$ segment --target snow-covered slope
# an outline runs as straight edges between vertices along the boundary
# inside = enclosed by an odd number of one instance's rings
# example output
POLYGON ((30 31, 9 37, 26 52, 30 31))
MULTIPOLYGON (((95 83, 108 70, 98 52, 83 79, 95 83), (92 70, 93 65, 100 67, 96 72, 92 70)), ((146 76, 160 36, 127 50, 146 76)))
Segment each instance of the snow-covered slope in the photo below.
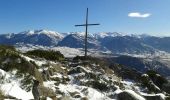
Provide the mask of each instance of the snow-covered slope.
MULTIPOLYGON (((45 54, 44 57, 39 57, 35 55, 32 55, 21 53, 13 48, 1 46, 0 51, 0 90, 3 94, 5 99, 11 99, 11 98, 27 100, 29 99, 33 99, 32 90, 34 94, 36 92, 32 89, 35 89, 35 80, 41 83, 36 87, 40 94, 41 98, 54 98, 64 100, 119 100, 129 98, 132 100, 144 100, 147 98, 161 98, 163 100, 168 96, 168 94, 159 90, 162 89, 156 86, 153 81, 145 81, 151 83, 153 87, 160 91, 156 91, 153 89, 148 89, 142 82, 144 81, 137 81, 134 77, 140 77, 141 73, 133 69, 128 69, 123 66, 116 64, 111 64, 115 67, 109 67, 105 59, 96 58, 90 57, 88 58, 89 60, 84 61, 82 57, 78 57, 71 59, 57 60, 53 61, 45 59, 45 54), (133 79, 125 79, 124 74, 125 74, 133 79), (23 95, 18 95, 18 93, 21 94, 23 95), (150 93, 154 93, 151 95, 150 93)), ((147 76, 146 74, 142 76, 147 76)), ((155 76, 160 76, 159 74, 155 76)), ((148 77, 143 77, 146 78, 148 77)), ((141 78, 136 78, 139 79, 141 78)))
MULTIPOLYGON (((71 58, 78 56, 83 56, 84 54, 84 48, 77 48, 63 47, 64 46, 60 47, 61 46, 55 47, 50 47, 46 46, 34 45, 28 44, 26 45, 17 45, 16 48, 17 50, 24 53, 28 51, 40 49, 43 50, 49 50, 60 51, 64 56, 68 58, 73 57, 71 58)), ((107 56, 111 55, 109 56, 112 56, 112 52, 106 49, 104 50, 92 49, 88 49, 88 55, 98 57, 107 56)))
POLYGON ((15 76, 16 72, 15 71, 13 72, 5 72, 4 70, 0 69, 0 79, 1 77, 0 84, 0 90, 3 91, 4 95, 15 97, 16 99, 20 99, 24 100, 33 99, 33 96, 31 92, 27 92, 23 89, 20 87, 20 81, 21 79, 16 78, 16 74, 15 76))

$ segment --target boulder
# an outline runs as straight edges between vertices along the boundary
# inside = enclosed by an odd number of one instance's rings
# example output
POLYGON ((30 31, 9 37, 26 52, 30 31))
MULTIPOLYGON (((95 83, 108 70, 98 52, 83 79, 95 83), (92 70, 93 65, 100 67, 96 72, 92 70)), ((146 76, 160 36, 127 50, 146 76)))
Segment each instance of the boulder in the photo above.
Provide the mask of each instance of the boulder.
POLYGON ((131 90, 126 90, 122 92, 117 95, 117 100, 145 100, 145 98, 144 98, 138 94, 131 90))
POLYGON ((148 95, 143 97, 147 98, 145 99, 148 100, 165 100, 159 95, 148 95))
POLYGON ((168 83, 162 85, 162 90, 170 94, 170 82, 168 83))

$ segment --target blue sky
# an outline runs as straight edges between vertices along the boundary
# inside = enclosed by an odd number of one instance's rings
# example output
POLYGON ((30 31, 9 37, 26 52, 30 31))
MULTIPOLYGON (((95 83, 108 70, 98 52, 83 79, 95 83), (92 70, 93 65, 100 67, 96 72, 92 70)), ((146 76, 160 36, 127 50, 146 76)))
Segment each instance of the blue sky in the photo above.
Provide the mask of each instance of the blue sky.
POLYGON ((100 23, 100 26, 94 26, 89 28, 89 32, 115 32, 134 33, 138 34, 147 33, 153 35, 170 35, 170 0, 0 0, 0 33, 8 33, 13 32, 15 33, 27 30, 41 29, 45 29, 50 30, 61 32, 67 32, 84 31, 84 28, 80 27, 74 27, 75 24, 81 24, 85 22, 85 16, 86 8, 89 7, 89 23, 100 23))

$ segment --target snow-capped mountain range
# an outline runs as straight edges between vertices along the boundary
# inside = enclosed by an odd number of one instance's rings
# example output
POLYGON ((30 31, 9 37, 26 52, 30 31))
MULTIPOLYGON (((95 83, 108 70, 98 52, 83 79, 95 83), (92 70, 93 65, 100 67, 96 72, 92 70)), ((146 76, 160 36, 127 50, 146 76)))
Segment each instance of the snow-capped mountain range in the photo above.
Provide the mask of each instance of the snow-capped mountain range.
MULTIPOLYGON (((97 32, 99 33, 88 34, 88 48, 92 49, 105 50, 111 51, 113 53, 153 53, 160 50, 163 51, 170 52, 170 46, 169 41, 170 43, 170 37, 157 37, 144 34, 140 35, 132 34, 127 34, 115 32, 97 32)), ((28 44, 44 46, 49 46, 47 47, 54 46, 66 47, 75 48, 84 48, 84 32, 75 32, 61 33, 53 31, 43 30, 35 30, 31 31, 26 31, 15 34, 14 33, 6 34, 1 34, 0 37, 0 44, 19 45, 17 44, 23 45, 28 44)))

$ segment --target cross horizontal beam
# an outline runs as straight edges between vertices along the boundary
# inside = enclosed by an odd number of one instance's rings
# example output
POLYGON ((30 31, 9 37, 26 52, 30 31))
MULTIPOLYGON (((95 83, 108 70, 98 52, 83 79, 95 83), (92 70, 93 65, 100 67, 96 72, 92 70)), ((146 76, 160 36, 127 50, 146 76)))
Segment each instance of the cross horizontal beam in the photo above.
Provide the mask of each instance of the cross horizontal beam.
POLYGON ((99 25, 101 24, 82 24, 80 25, 75 25, 75 27, 82 26, 90 26, 99 25))

